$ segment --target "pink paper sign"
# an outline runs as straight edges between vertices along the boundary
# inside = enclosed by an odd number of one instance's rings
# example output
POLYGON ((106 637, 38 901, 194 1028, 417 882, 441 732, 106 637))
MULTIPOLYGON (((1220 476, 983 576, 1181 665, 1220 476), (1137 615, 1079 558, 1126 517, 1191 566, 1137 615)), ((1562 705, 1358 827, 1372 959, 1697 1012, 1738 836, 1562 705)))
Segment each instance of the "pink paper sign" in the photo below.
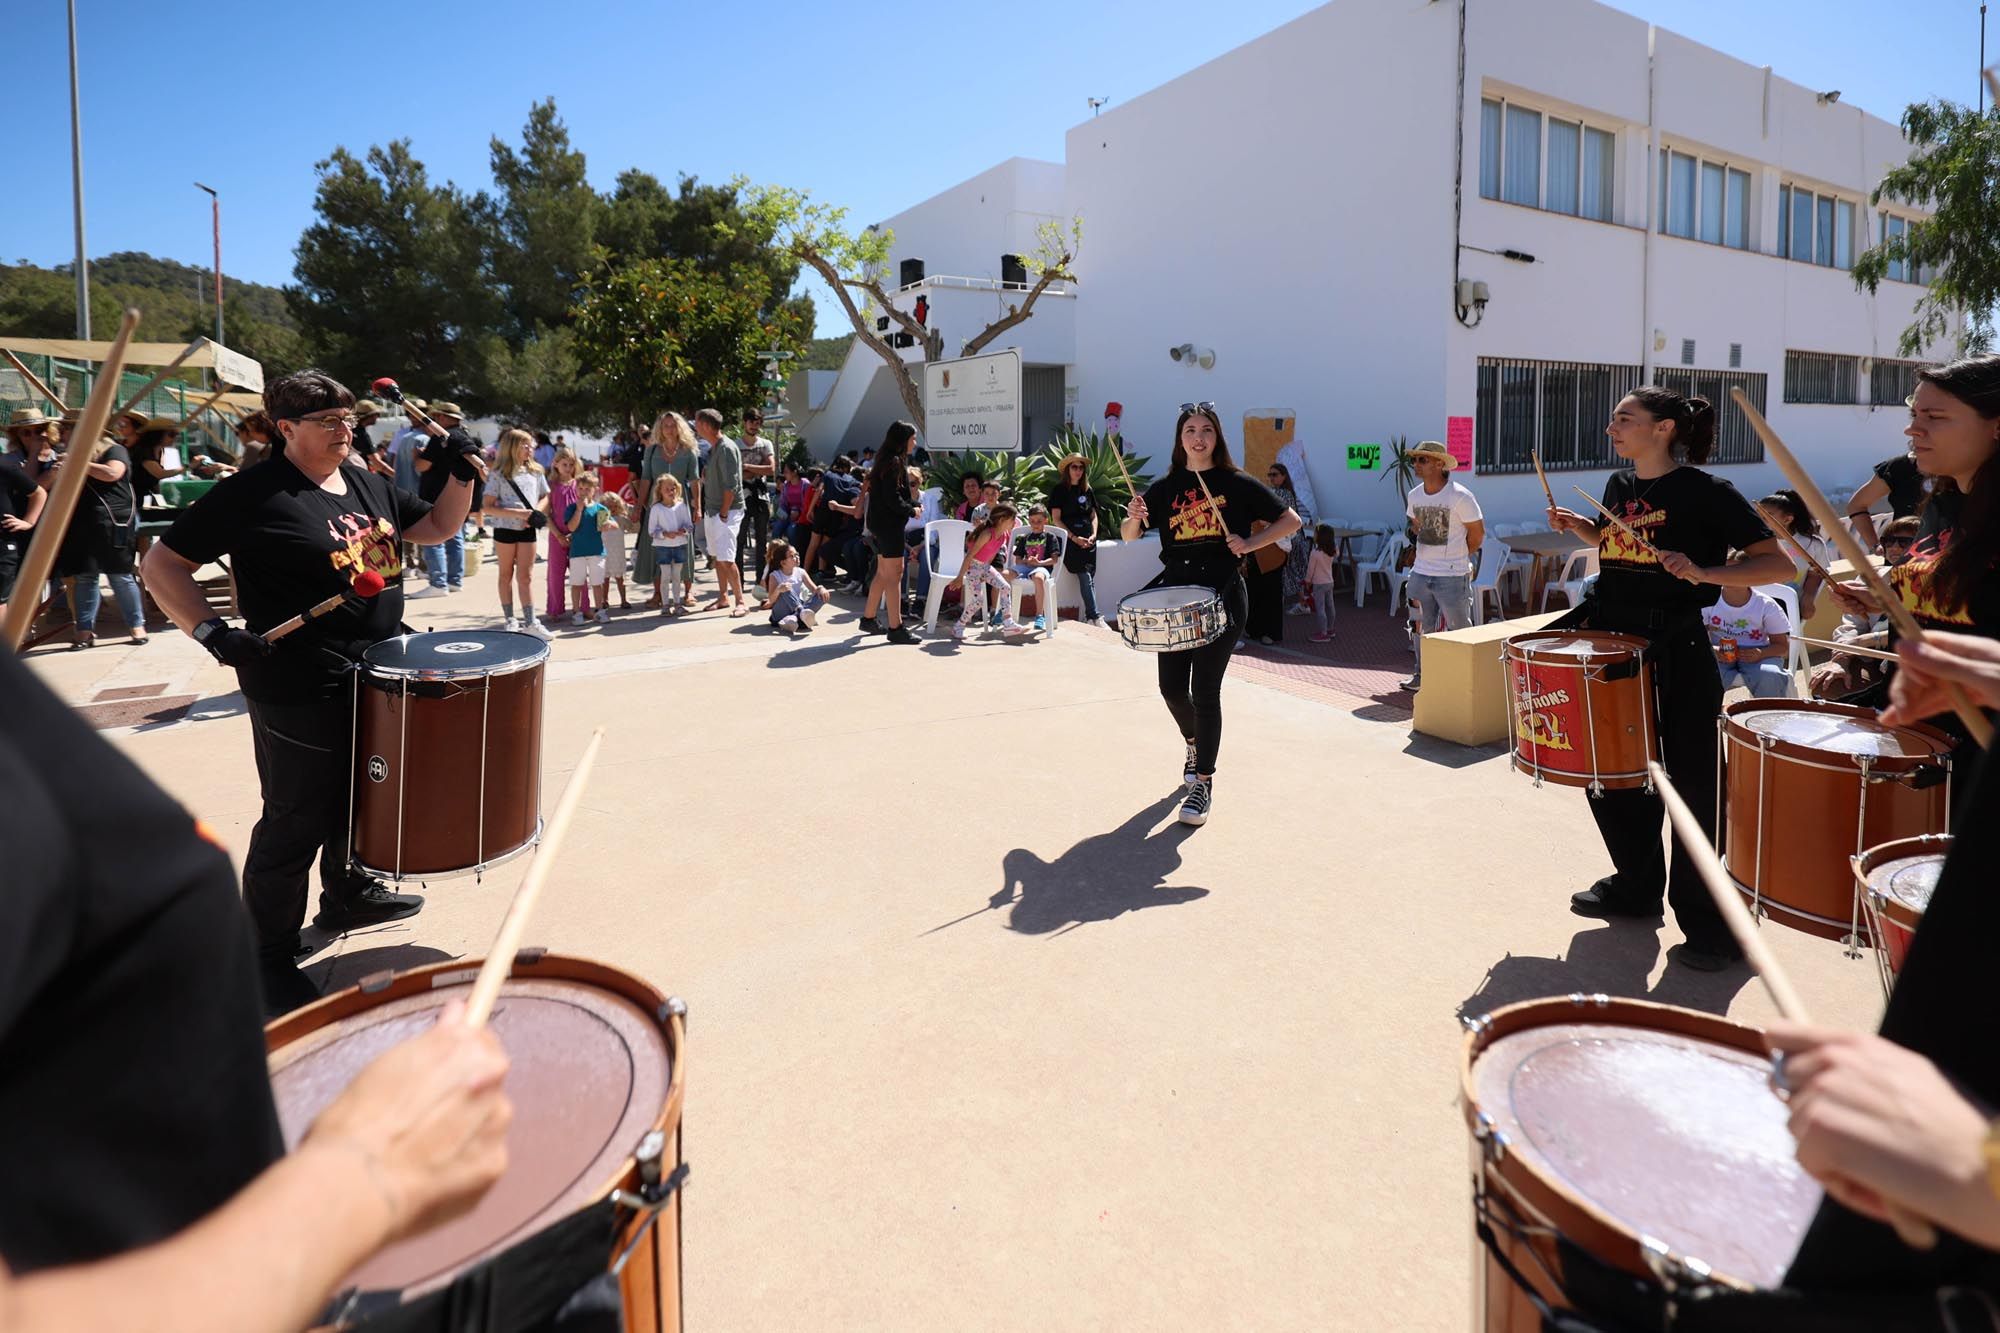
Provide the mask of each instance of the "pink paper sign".
POLYGON ((1455 416, 1448 418, 1446 442, 1448 450, 1460 467, 1469 467, 1473 464, 1475 423, 1472 417, 1455 416))

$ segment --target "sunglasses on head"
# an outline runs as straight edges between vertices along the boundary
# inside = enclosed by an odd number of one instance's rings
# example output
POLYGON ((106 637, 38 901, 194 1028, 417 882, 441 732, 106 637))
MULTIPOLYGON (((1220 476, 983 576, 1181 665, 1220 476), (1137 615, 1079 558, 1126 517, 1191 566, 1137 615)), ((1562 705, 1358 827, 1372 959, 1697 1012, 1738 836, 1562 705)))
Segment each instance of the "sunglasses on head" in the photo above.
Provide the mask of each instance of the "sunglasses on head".
POLYGON ((1182 416, 1190 415, 1198 411, 1213 417, 1216 411, 1216 403, 1212 401, 1202 401, 1200 402, 1189 402, 1181 404, 1179 409, 1182 416))

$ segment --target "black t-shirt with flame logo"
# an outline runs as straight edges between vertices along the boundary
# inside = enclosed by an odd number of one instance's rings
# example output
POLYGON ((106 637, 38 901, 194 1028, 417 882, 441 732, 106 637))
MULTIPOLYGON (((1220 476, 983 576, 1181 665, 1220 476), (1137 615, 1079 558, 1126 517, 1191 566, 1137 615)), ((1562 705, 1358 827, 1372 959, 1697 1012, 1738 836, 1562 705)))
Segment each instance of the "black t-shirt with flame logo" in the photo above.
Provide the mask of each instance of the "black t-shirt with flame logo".
POLYGON ((1653 550, 1677 551, 1704 567, 1724 564, 1731 550, 1742 550, 1773 535, 1745 498, 1727 481, 1688 465, 1643 481, 1630 468, 1615 473, 1608 479, 1601 502, 1651 544, 1651 551, 1600 516, 1598 600, 1609 606, 1656 611, 1700 611, 1715 602, 1714 585, 1689 583, 1662 569, 1653 550))
POLYGON ((1972 633, 2000 639, 2000 569, 1989 569, 1978 583, 1968 604, 1948 605, 1935 587, 1937 565, 1951 544, 1962 513, 1965 496, 1954 487, 1947 486, 1935 491, 1924 509, 1917 538, 1906 561, 1886 572, 1889 580, 1920 625, 1927 629, 1972 633))
POLYGON ((1274 521, 1283 515, 1287 507, 1267 485, 1239 471, 1210 468, 1198 476, 1183 468, 1176 468, 1152 484, 1144 494, 1150 526, 1161 533, 1162 558, 1169 566, 1174 579, 1187 579, 1220 589, 1237 576, 1240 558, 1227 551, 1227 534, 1249 538, 1253 523, 1274 521), (1201 486, 1204 480, 1215 502, 1212 508, 1201 486))

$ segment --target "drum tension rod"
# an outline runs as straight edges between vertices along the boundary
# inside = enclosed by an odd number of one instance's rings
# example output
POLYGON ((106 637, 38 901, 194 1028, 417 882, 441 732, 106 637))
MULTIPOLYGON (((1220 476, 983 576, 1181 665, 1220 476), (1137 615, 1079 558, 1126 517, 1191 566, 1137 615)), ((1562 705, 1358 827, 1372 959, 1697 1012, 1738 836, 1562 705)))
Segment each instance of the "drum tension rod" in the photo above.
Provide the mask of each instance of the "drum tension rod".
MULTIPOLYGON (((615 1277, 620 1276, 629 1259, 643 1241, 663 1210, 672 1200, 673 1195, 684 1183, 689 1173, 689 1166, 684 1161, 657 1187, 658 1198, 650 1198, 615 1189, 609 1197, 615 1205, 633 1209, 644 1220, 610 1266, 610 1272, 615 1277)), ((652 1194, 655 1190, 647 1189, 646 1194, 652 1194)))

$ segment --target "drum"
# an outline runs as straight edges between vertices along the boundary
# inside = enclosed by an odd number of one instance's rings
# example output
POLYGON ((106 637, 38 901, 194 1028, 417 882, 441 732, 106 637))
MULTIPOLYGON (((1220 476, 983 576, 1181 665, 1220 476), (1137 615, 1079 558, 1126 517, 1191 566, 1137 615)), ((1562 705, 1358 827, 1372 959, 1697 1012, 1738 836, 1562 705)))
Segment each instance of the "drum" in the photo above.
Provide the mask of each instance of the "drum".
POLYGON ((1947 833, 1897 840, 1871 848, 1852 857, 1853 872, 1886 995, 1904 962, 1911 941, 1934 892, 1954 839, 1947 833))
POLYGON ((409 634, 378 643, 363 654, 355 702, 355 748, 351 806, 352 861, 362 872, 394 880, 478 873, 532 847, 540 835, 539 794, 544 669, 550 646, 533 636, 504 631, 474 630, 409 634))
POLYGON ((1510 636, 1503 644, 1503 665, 1508 695, 1513 767, 1541 781, 1589 788, 1592 792, 1649 786, 1646 763, 1657 755, 1651 667, 1643 655, 1648 642, 1636 636, 1596 631, 1539 631, 1510 636))
POLYGON ((1634 1275, 1673 1295, 1701 1285, 1763 1290, 1779 1284, 1820 1200, 1820 1189, 1797 1164, 1785 1106, 1768 1086, 1771 1066, 1757 1030, 1707 1013, 1635 1000, 1574 995, 1510 1005, 1468 1022, 1461 1070, 1462 1108, 1472 1137, 1475 1229, 1480 1243, 1474 1328, 1489 1333, 1540 1333, 1544 1325, 1530 1295, 1560 1309, 1580 1309, 1608 1270, 1634 1275))
MULTIPOLYGON (((488 1020, 510 1058, 505 1088, 513 1107, 506 1171, 469 1214, 377 1253, 344 1280, 327 1327, 444 1330, 444 1313, 456 1306, 504 1310, 515 1327, 541 1327, 531 1303, 550 1302, 546 1317, 581 1285, 616 1283, 625 1333, 673 1333, 681 1328, 679 1129, 684 1093, 685 1008, 632 975, 587 960, 523 951, 488 1020)), ((448 1001, 468 997, 479 963, 467 959, 371 978, 275 1021, 265 1029, 272 1086, 288 1150, 297 1145, 315 1119, 376 1056, 427 1027, 448 1001)))
POLYGON ((1158 653, 1198 648, 1218 640, 1228 627, 1227 605, 1220 593, 1202 586, 1169 585, 1142 589, 1123 598, 1118 605, 1117 622, 1120 634, 1128 646, 1138 651, 1158 653))
POLYGON ((1725 707, 1721 720, 1724 779, 1719 792, 1718 824, 1729 874, 1757 913, 1789 927, 1849 943, 1850 955, 1869 942, 1850 859, 1863 850, 1892 840, 1944 832, 1947 827, 1952 738, 1929 726, 1886 727, 1867 707, 1782 699, 1748 699, 1725 707))

